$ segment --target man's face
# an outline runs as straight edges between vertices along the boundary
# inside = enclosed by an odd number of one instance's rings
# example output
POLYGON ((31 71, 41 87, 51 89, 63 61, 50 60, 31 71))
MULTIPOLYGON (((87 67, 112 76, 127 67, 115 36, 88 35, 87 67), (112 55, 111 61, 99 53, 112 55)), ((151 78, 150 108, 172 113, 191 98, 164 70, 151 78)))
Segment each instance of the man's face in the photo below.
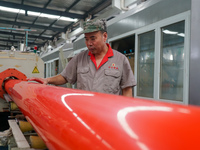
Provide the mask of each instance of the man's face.
POLYGON ((85 33, 85 42, 88 49, 91 53, 95 55, 96 54, 98 54, 102 52, 104 47, 105 47, 106 42, 107 38, 107 34, 106 32, 102 33, 101 31, 95 31, 97 32, 85 33))

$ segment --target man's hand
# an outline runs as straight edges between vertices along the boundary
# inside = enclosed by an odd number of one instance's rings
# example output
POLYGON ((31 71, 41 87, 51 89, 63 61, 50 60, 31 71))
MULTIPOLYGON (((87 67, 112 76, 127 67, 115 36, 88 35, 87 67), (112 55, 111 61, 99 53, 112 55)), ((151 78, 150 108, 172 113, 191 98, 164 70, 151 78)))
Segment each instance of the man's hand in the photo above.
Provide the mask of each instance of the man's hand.
POLYGON ((48 78, 37 78, 33 77, 31 78, 27 78, 27 81, 35 81, 40 83, 43 84, 47 85, 48 83, 48 78))
POLYGON ((27 78, 27 81, 36 81, 43 84, 48 85, 46 84, 60 85, 67 83, 67 81, 63 76, 59 74, 60 75, 52 76, 54 77, 44 78, 37 78, 33 77, 31 78, 27 78))

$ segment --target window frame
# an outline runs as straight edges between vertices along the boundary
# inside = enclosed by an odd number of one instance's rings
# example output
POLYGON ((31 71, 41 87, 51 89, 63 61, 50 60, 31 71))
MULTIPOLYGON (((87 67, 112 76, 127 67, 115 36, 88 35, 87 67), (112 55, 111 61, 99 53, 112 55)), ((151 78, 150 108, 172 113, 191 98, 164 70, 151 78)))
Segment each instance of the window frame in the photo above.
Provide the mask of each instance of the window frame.
MULTIPOLYGON (((55 61, 60 59, 58 58, 56 58, 45 62, 44 64, 46 64, 46 70, 45 75, 46 73, 46 78, 51 77, 52 77, 52 68, 53 69, 55 69, 51 67, 53 66, 50 64, 54 63, 53 67, 54 66, 55 68, 55 61), (49 68, 48 69, 48 67, 49 67, 49 68)), ((53 74, 54 74, 53 77, 55 74, 55 70, 53 70, 54 71, 53 74)))

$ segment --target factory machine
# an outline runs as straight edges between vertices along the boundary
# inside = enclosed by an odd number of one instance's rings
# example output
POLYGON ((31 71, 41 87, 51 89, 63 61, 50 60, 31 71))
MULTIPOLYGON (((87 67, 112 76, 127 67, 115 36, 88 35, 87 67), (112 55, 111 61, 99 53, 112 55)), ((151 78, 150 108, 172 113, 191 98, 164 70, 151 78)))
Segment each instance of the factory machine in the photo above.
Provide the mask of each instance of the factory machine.
MULTIPOLYGON (((5 56, 1 56, 1 67, 5 67, 0 73, 0 85, 1 98, 10 103, 14 102, 17 106, 24 117, 24 121, 29 122, 32 128, 45 144, 43 149, 58 150, 66 150, 70 149, 75 150, 88 150, 92 149, 113 150, 131 149, 138 150, 165 150, 174 149, 178 150, 187 149, 200 149, 199 141, 200 129, 200 108, 195 106, 180 105, 135 98, 130 98, 121 96, 98 93, 49 85, 45 85, 34 82, 26 81, 27 77, 40 75, 33 74, 35 66, 40 72, 44 72, 39 64, 40 60, 35 54, 18 53, 12 58, 8 57, 9 52, 5 52, 5 56), (23 62, 16 64, 13 62, 17 60, 23 60, 23 62), (24 64, 28 68, 22 69, 24 64), (29 63, 33 60, 33 64, 29 63)), ((16 145, 12 150, 21 150, 36 149, 32 147, 34 139, 30 138, 34 133, 20 127, 20 123, 13 119, 9 120, 9 122, 16 145), (29 132, 29 141, 24 137, 29 132)))
MULTIPOLYGON (((0 72, 2 72, 9 68, 13 68, 18 70, 19 71, 24 73, 28 77, 44 77, 44 63, 41 59, 37 54, 28 52, 20 51, 14 51, 8 50, 10 51, 5 50, 4 51, 0 51, 0 72)), ((0 112, 2 112, 4 107, 6 107, 4 102, 1 98, 0 101, 0 112)), ((2 81, 2 77, 0 77, 1 79, 2 81)), ((2 92, 1 90, 0 92, 2 92)))
MULTIPOLYGON (((34 140, 32 143, 33 146, 37 148, 37 144, 36 146, 34 146, 34 141, 39 142, 41 142, 36 133, 33 129, 31 125, 27 122, 22 113, 7 93, 5 93, 5 89, 3 87, 5 80, 12 79, 23 80, 25 81, 27 77, 44 77, 44 62, 38 56, 36 53, 27 52, 23 51, 16 51, 14 49, 7 51, 9 50, 0 51, 0 73, 1 71, 0 80, 1 85, 0 92, 0 113, 3 114, 9 114, 9 119, 10 119, 7 124, 9 124, 11 130, 5 130, 4 132, 0 132, 0 149, 2 149, 1 145, 8 145, 9 150, 14 149, 26 148, 30 148, 30 147, 27 141, 34 140), (20 73, 23 72, 24 74, 20 73), (9 135, 9 140, 8 138, 9 135)), ((1 126, 6 125, 5 120, 1 120, 1 126)), ((3 116, 5 119, 5 115, 0 115, 3 116)))

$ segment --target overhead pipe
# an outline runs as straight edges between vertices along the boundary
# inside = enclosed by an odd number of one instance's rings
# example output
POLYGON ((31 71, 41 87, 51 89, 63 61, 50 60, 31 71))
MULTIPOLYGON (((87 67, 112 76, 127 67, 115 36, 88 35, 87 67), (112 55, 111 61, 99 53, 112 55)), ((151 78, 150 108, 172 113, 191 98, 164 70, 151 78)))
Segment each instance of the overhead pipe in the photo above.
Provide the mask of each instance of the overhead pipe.
POLYGON ((70 149, 79 150, 77 149, 86 150, 94 149, 111 150, 133 149, 136 150, 181 149, 200 149, 199 141, 200 129, 200 107, 178 105, 158 102, 136 98, 131 98, 120 96, 92 92, 47 85, 7 78, 4 82, 4 89, 14 101, 30 123, 46 144, 50 150, 66 150, 70 149))
POLYGON ((122 10, 124 11, 128 11, 130 9, 127 7, 125 7, 125 0, 120 0, 120 5, 122 10))

